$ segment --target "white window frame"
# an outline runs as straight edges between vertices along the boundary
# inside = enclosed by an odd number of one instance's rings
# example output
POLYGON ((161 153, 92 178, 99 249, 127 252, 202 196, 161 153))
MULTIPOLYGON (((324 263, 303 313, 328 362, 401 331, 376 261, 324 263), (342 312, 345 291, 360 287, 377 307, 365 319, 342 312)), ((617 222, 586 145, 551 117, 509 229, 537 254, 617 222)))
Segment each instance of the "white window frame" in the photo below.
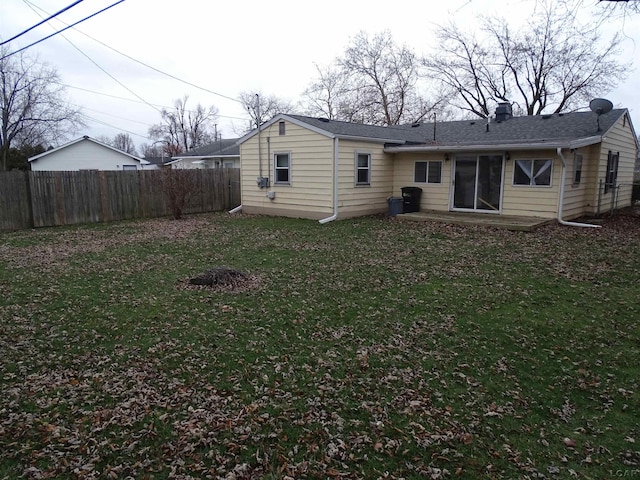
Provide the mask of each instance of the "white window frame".
POLYGON ((274 177, 274 185, 291 185, 291 152, 287 151, 283 151, 279 152, 273 152, 274 177), (288 167, 278 167, 277 161, 279 156, 287 156, 288 160, 288 167), (278 181, 278 171, 282 171, 287 170, 287 181, 278 181))
MULTIPOLYGON (((547 158, 532 158, 530 159, 519 159, 515 160, 514 164, 514 168, 512 182, 512 186, 519 188, 548 188, 552 187, 553 181, 553 159, 547 158), (536 162, 548 162, 550 171, 549 176, 549 184, 536 184, 534 178, 531 173, 536 162), (530 166, 529 173, 525 172, 529 177, 530 183, 528 184, 520 184, 516 183, 516 173, 517 165, 521 162, 530 162, 530 166)), ((539 170, 538 175, 542 172, 539 170)))
POLYGON ((135 165, 122 164, 122 170, 125 171, 131 171, 138 170, 138 167, 135 165))
POLYGON ((442 178, 443 162, 439 160, 429 160, 431 161, 424 160, 414 161, 414 183, 427 184, 442 184, 442 178), (425 180, 423 181, 416 179, 416 169, 418 163, 425 163, 427 164, 425 172, 425 180), (432 165, 439 164, 440 170, 438 181, 430 181, 430 172, 432 165))
POLYGON ((370 152, 355 151, 355 156, 355 186, 370 186, 371 184, 372 156, 370 152), (359 160, 361 156, 367 156, 367 167, 359 167, 359 160), (359 171, 367 171, 367 181, 363 182, 359 181, 359 171))
POLYGON ((583 166, 583 155, 574 151, 574 164, 573 185, 575 186, 579 185, 581 182, 583 166))
POLYGON ((605 174, 604 193, 607 194, 611 190, 615 191, 619 165, 620 152, 614 152, 610 150, 608 152, 607 164, 605 174))

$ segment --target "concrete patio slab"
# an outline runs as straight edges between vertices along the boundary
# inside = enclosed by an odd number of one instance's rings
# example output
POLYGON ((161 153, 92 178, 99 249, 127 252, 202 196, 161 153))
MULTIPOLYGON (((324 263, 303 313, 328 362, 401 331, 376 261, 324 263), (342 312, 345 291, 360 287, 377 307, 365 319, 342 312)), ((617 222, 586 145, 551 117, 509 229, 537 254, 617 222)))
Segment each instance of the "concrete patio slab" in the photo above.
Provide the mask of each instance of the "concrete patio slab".
POLYGON ((531 231, 542 225, 557 221, 553 219, 525 216, 508 216, 491 214, 456 212, 421 211, 423 212, 408 213, 397 215, 396 218, 403 221, 436 222, 464 225, 479 225, 518 231, 531 231))

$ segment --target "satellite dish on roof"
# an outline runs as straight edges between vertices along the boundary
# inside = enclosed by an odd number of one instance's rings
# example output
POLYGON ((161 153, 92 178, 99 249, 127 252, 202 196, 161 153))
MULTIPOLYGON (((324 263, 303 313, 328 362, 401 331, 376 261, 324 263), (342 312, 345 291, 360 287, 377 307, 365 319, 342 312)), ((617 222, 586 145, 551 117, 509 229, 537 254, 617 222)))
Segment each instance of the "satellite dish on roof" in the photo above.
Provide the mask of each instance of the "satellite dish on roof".
POLYGON ((610 112, 613 108, 612 102, 606 99, 601 98, 597 98, 590 101, 589 108, 595 113, 599 115, 604 114, 610 112))
POLYGON ((601 131, 600 122, 600 115, 610 112, 612 110, 613 106, 612 102, 606 99, 598 98, 591 100, 589 106, 592 111, 597 114, 597 132, 601 131))

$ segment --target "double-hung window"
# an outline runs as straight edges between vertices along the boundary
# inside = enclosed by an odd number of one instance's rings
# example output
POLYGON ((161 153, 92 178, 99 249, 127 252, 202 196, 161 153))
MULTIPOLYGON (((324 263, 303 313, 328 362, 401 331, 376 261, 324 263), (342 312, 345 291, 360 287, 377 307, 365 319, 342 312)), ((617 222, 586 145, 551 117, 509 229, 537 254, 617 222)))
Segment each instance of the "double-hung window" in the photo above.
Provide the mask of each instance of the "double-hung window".
POLYGON ((521 159, 515 161, 513 185, 534 186, 551 186, 552 163, 552 159, 521 159))
POLYGON ((291 157, 290 153, 286 152, 287 153, 274 153, 274 174, 275 184, 291 184, 291 157))
POLYGON ((582 168, 583 160, 583 155, 581 154, 576 154, 578 153, 574 154, 574 172, 573 185, 579 185, 581 181, 582 168))
POLYGON ((616 184, 618 170, 619 158, 619 152, 615 153, 609 150, 605 178, 604 192, 605 194, 609 192, 609 190, 614 189, 616 184))
POLYGON ((438 184, 441 183, 442 171, 442 161, 416 161, 414 169, 414 183, 434 183, 438 184))
POLYGON ((367 153, 356 153, 356 185, 370 185, 371 177, 371 154, 367 153))

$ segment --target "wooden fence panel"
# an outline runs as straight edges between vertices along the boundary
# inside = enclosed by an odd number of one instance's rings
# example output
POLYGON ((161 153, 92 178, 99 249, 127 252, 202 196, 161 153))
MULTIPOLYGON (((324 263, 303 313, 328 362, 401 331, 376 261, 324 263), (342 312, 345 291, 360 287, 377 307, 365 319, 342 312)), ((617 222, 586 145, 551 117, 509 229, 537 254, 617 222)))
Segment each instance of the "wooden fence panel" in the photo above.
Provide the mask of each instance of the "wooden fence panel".
POLYGON ((34 227, 42 227, 58 225, 62 223, 57 223, 60 219, 56 217, 56 204, 58 196, 56 193, 56 183, 54 174, 58 172, 36 171, 28 172, 30 185, 33 220, 34 227))
MULTIPOLYGON (((0 172, 0 230, 12 230, 24 228, 100 222, 164 216, 172 214, 163 189, 163 171, 100 171, 48 172, 44 171, 28 172, 0 172)), ((198 213, 229 210, 240 204, 240 169, 181 170, 190 177, 194 186, 190 201, 184 213, 198 213)))
POLYGON ((5 230, 16 230, 30 228, 32 224, 31 223, 30 200, 29 196, 28 179, 26 172, 14 171, 10 172, 0 172, 0 231, 5 230))

